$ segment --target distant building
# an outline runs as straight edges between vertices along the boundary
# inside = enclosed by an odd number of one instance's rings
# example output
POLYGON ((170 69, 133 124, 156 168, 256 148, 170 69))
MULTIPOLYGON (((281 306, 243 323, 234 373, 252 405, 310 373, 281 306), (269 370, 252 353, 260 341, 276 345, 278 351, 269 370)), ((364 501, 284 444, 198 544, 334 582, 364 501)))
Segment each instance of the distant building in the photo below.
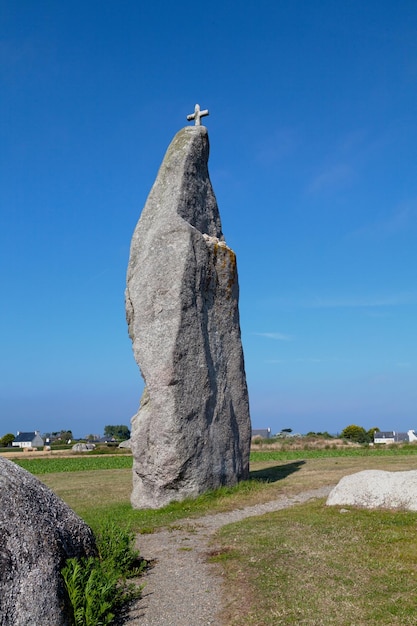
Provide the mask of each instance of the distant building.
POLYGON ((267 439, 270 438, 271 434, 271 428, 267 427, 269 428, 259 429, 252 429, 252 438, 256 438, 255 437, 267 439))
POLYGON ((27 448, 44 447, 44 441, 40 435, 39 431, 29 432, 23 432, 17 431, 17 436, 13 441, 11 446, 23 448, 27 448))
POLYGON ((384 431, 376 431, 374 434, 374 444, 381 444, 404 443, 409 443, 413 441, 417 441, 417 438, 413 430, 409 430, 408 432, 384 431))
POLYGON ((107 437, 103 436, 98 439, 98 443, 117 443, 117 441, 113 436, 109 437, 107 437))

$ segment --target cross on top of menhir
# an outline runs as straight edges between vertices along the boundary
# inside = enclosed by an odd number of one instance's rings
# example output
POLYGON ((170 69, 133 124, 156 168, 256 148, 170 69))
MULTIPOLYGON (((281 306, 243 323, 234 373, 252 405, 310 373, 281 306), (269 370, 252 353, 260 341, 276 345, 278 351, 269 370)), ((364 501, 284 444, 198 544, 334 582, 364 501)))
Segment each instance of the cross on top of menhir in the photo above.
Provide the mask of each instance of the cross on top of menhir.
POLYGON ((201 117, 207 116, 209 115, 209 111, 207 109, 202 111, 200 109, 200 105, 196 103, 195 108, 195 109, 193 114, 187 115, 187 119, 188 121, 195 120, 195 126, 200 126, 201 124, 201 117))

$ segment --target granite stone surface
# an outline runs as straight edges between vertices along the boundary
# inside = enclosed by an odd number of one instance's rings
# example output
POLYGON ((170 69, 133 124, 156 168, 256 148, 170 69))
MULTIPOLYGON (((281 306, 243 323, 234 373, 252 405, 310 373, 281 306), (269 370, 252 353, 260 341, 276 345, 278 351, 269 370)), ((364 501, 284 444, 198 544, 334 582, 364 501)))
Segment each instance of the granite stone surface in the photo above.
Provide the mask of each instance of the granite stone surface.
POLYGON ((134 354, 146 385, 138 413, 132 420, 132 450, 134 459, 132 503, 134 507, 158 508, 173 500, 180 500, 223 485, 232 485, 248 477, 251 430, 248 397, 240 332, 238 302, 239 293, 236 256, 224 241, 219 211, 208 173, 209 146, 207 129, 203 126, 185 127, 178 132, 168 149, 133 235, 127 276, 126 313, 134 354))

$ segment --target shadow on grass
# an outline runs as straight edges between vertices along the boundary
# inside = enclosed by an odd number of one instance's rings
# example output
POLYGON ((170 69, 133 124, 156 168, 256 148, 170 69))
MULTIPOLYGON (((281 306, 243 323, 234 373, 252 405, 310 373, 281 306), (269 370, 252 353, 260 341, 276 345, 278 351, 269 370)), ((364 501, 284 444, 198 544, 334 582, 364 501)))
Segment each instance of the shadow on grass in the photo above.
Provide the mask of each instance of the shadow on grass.
POLYGON ((305 462, 304 460, 297 461, 270 467, 259 470, 251 471, 250 474, 250 480, 255 480, 261 482, 276 482, 285 478, 295 472, 298 471, 305 462))

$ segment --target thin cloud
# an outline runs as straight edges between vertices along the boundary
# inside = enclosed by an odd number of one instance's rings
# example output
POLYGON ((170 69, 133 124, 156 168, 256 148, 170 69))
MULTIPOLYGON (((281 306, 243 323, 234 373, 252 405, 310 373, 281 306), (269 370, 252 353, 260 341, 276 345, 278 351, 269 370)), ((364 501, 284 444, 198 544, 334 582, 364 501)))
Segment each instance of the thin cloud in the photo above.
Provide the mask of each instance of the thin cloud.
POLYGON ((350 236, 357 237, 365 237, 386 238, 408 229, 415 224, 415 219, 417 215, 417 207, 408 205, 404 207, 399 208, 386 218, 375 221, 364 226, 352 232, 350 236))
POLYGON ((292 341, 293 339, 294 338, 290 335, 282 333, 276 332, 255 332, 254 335, 263 337, 279 341, 292 341))
POLYGON ((265 360, 264 363, 269 364, 283 364, 289 362, 281 359, 267 359, 269 360, 265 360))
POLYGON ((392 313, 386 310, 371 310, 366 312, 366 315, 371 318, 378 319, 384 319, 392 317, 392 313))
MULTIPOLYGON (((380 295, 378 294, 359 295, 353 294, 324 296, 318 295, 314 295, 303 297, 290 296, 266 299, 263 303, 275 309, 277 308, 285 310, 306 309, 318 309, 357 308, 366 310, 365 313, 370 316, 379 317, 390 315, 389 308, 414 304, 417 302, 417 292, 411 291, 380 295)), ((275 333, 256 333, 255 334, 272 335, 275 333)))
POLYGON ((343 363, 347 360, 333 357, 315 358, 317 357, 297 357, 299 358, 287 359, 269 359, 264 361, 265 363, 272 364, 296 364, 303 363, 315 365, 316 364, 339 363, 343 363))
POLYGON ((345 164, 338 164, 340 165, 335 165, 328 168, 323 171, 312 180, 307 190, 310 194, 325 192, 329 190, 331 191, 345 185, 352 178, 352 171, 351 167, 345 164))
POLYGON ((413 299, 412 294, 404 293, 406 294, 395 294, 388 296, 364 296, 366 297, 349 296, 324 298, 317 296, 316 298, 305 303, 304 306, 308 308, 373 308, 399 306, 408 303, 413 299))
POLYGON ((262 142, 257 148, 256 157, 258 161, 266 165, 270 165, 270 164, 288 157, 295 153, 300 143, 297 130, 289 128, 281 128, 264 138, 262 142))

